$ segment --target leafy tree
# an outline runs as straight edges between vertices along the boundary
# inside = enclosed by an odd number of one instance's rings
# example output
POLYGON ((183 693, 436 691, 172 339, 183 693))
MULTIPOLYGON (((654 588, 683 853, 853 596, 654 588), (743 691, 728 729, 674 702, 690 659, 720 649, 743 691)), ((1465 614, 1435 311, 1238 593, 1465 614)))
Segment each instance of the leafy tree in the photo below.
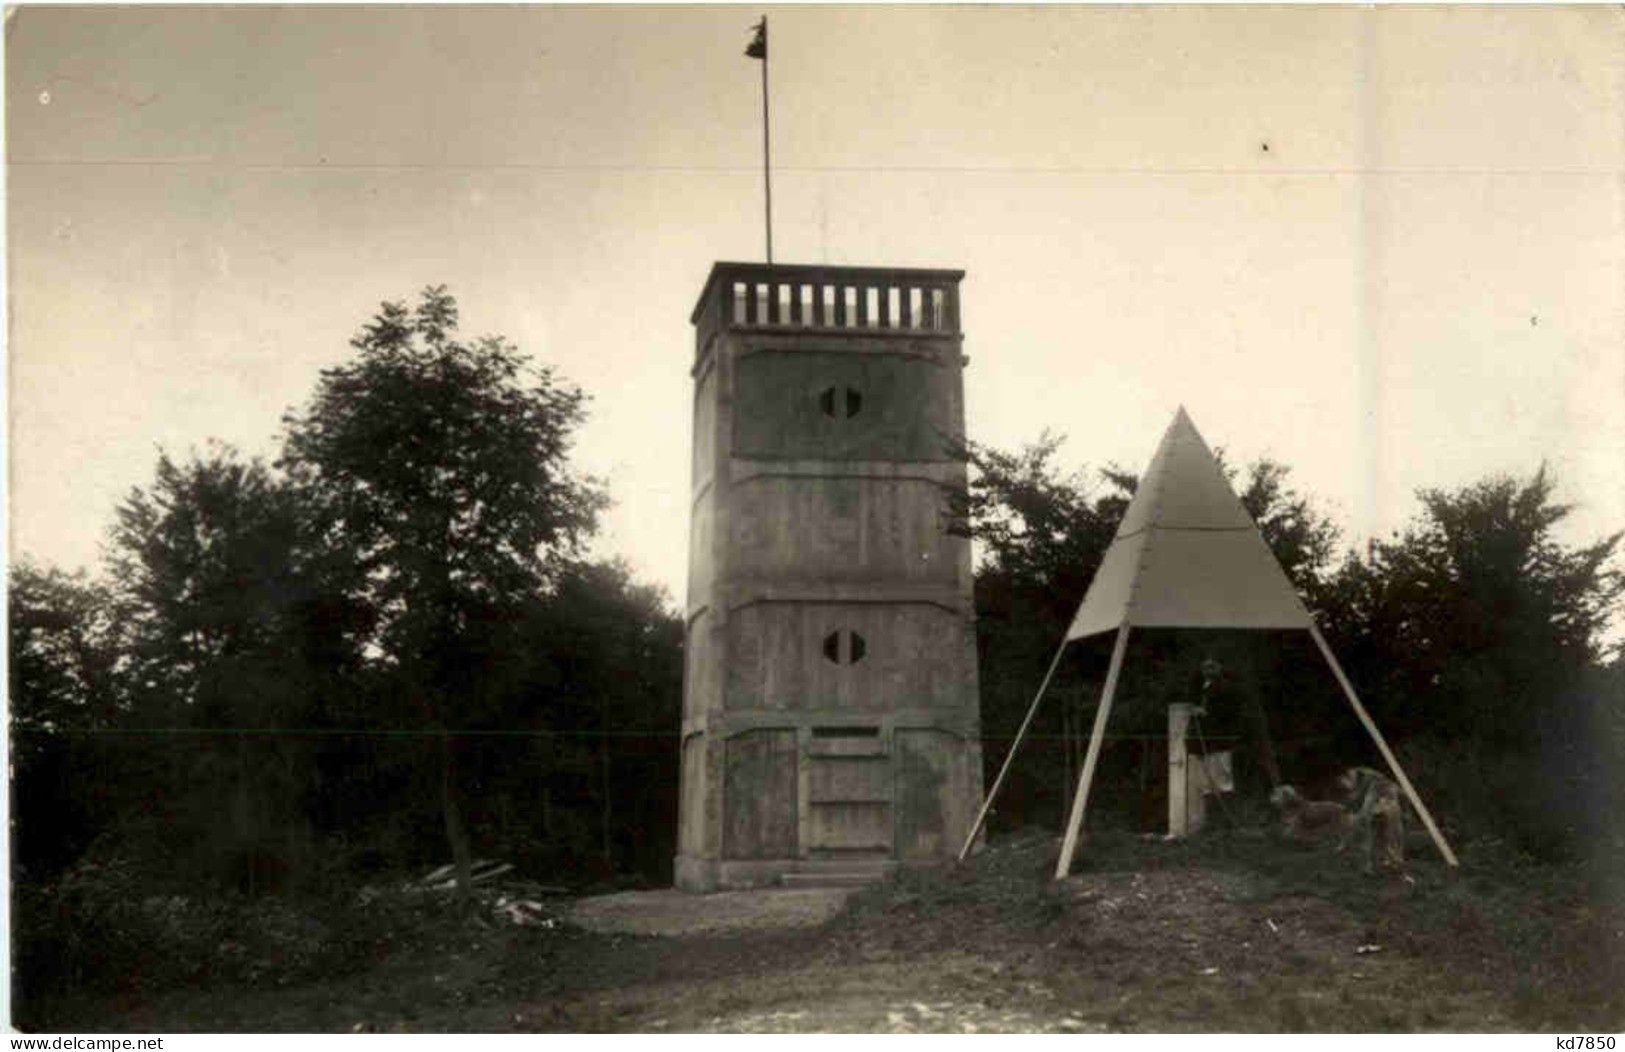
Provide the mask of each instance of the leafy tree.
POLYGON ((258 891, 292 873, 307 840, 306 818, 314 786, 311 742, 303 733, 332 694, 362 626, 337 614, 311 541, 312 527, 300 494, 258 460, 245 460, 229 447, 216 444, 183 463, 161 453, 152 484, 134 488, 117 510, 108 550, 120 617, 129 635, 124 674, 132 706, 125 728, 131 761, 144 764, 145 774, 131 780, 146 806, 128 808, 134 821, 162 821, 169 827, 165 857, 187 859, 176 843, 202 851, 224 880, 258 891))
MULTIPOLYGON (((974 583, 981 709, 984 761, 995 771, 1026 714, 1034 690, 1107 548, 1134 489, 1135 477, 1118 471, 1103 472, 1104 492, 1096 492, 1084 470, 1064 470, 1055 463, 1063 438, 1047 433, 1015 453, 973 444, 961 448, 972 472, 967 489, 946 494, 949 530, 973 539, 981 550, 974 583)), ((1013 768, 992 821, 997 825, 1018 825, 1059 810, 1068 761, 1065 751, 1082 688, 1069 662, 1052 688, 1059 701, 1048 705, 1029 732, 1022 763, 1013 768)))
POLYGON ((554 682, 548 719, 559 729, 591 730, 598 802, 598 849, 604 872, 615 872, 623 861, 617 848, 617 829, 636 830, 631 838, 638 865, 648 866, 648 851, 643 847, 675 815, 675 782, 682 681, 682 621, 668 610, 665 595, 657 588, 635 585, 624 563, 582 563, 571 567, 547 602, 542 621, 547 639, 543 648, 554 682), (663 801, 670 794, 671 810, 649 807, 650 801, 663 801), (626 814, 616 815, 617 801, 623 801, 626 814))
POLYGON ((1573 549, 1559 542, 1553 532, 1573 509, 1553 499, 1554 483, 1544 467, 1526 481, 1499 475, 1454 492, 1423 491, 1421 517, 1391 540, 1373 544, 1364 559, 1349 557, 1338 575, 1339 606, 1332 631, 1368 680, 1377 684, 1391 719, 1417 732, 1451 737, 1467 731, 1476 737, 1510 743, 1524 739, 1550 711, 1549 706, 1582 672, 1603 659, 1605 630, 1625 588, 1625 579, 1614 564, 1621 537, 1619 533, 1573 549))
POLYGON ((1525 479, 1500 474, 1454 491, 1423 490, 1421 512, 1407 528, 1371 546, 1363 559, 1351 554, 1333 581, 1327 632, 1389 737, 1408 739, 1423 777, 1435 780, 1447 796, 1443 808, 1476 832, 1506 836, 1540 855, 1569 851, 1594 831, 1607 768, 1625 762, 1625 756, 1607 754, 1619 701, 1601 686, 1610 616, 1617 616, 1625 582, 1618 568, 1619 533, 1574 547, 1557 540, 1556 531, 1573 509, 1555 499, 1555 482, 1544 467, 1525 479))
POLYGON ((658 589, 636 584, 623 564, 571 560, 558 567, 554 582, 513 621, 488 638, 504 656, 490 687, 504 694, 500 706, 489 707, 461 759, 467 780, 482 787, 478 799, 469 802, 471 840, 524 868, 598 880, 631 871, 668 879, 673 852, 682 669, 682 624, 658 589))
POLYGON ((978 580, 998 579, 1032 591, 1054 620, 1069 619, 1113 535, 1137 483, 1135 476, 1116 470, 1101 472, 1110 488, 1105 494, 1094 495, 1083 470, 1064 471, 1055 465, 1055 457, 1064 439, 1046 432, 1035 442, 1013 453, 973 444, 963 449, 973 471, 971 483, 965 490, 949 494, 950 527, 960 535, 974 538, 982 550, 978 580))
POLYGON ((300 517, 296 496, 259 461, 244 461, 229 446, 211 445, 207 454, 182 464, 161 452, 151 485, 133 488, 117 510, 110 538, 110 568, 120 590, 121 612, 131 631, 137 691, 166 697, 173 705, 167 717, 221 705, 219 680, 238 659, 268 651, 295 594, 300 517))
POLYGON ((480 689, 482 627, 510 621, 593 529, 604 499, 596 484, 573 475, 568 460, 569 441, 584 415, 584 395, 498 337, 459 340, 457 303, 442 286, 425 290, 415 308, 388 302, 351 342, 356 354, 350 362, 324 371, 313 400, 303 411, 287 416, 283 464, 320 513, 329 537, 348 552, 365 577, 354 593, 377 617, 370 644, 401 689, 401 720, 428 729, 439 741, 441 814, 463 890, 467 890, 471 858, 463 815, 456 729, 467 725, 491 693, 480 689))
POLYGON ((11 568, 8 581, 10 712, 13 729, 47 734, 59 728, 104 725, 117 717, 116 667, 118 651, 118 627, 105 585, 89 580, 83 572, 70 574, 25 560, 11 568))
POLYGON ((74 859, 107 820, 115 798, 103 781, 98 744, 92 733, 115 725, 121 714, 118 668, 120 648, 119 629, 105 586, 78 575, 24 561, 11 568, 8 585, 9 710, 11 727, 13 859, 23 876, 44 877, 74 859))

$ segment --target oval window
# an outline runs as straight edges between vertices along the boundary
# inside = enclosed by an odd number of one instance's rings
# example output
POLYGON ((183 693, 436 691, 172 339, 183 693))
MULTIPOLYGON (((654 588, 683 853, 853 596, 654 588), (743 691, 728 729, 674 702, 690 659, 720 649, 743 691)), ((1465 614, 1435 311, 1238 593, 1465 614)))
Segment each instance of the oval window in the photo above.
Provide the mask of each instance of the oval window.
POLYGON ((852 387, 835 388, 830 387, 823 390, 818 397, 819 407, 823 414, 832 418, 851 418, 861 410, 863 401, 861 393, 852 387))
POLYGON ((864 637, 853 631, 831 632, 824 638, 822 648, 825 658, 834 664, 854 664, 862 660, 866 656, 867 646, 864 637))

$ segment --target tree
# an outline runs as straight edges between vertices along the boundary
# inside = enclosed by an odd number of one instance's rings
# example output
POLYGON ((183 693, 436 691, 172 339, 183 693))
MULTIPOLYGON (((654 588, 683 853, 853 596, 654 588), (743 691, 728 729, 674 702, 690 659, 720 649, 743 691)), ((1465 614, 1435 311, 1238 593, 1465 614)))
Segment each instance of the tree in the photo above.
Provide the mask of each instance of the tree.
POLYGON ((147 695, 164 695, 173 705, 170 715, 221 703, 211 689, 232 661, 269 650, 295 595, 300 518, 296 495, 257 460, 243 461, 231 447, 211 443, 207 453, 180 464, 161 451, 151 485, 133 488, 118 508, 110 535, 109 564, 131 633, 136 688, 147 695))
POLYGON ((1419 732, 1452 737, 1468 730, 1476 737, 1509 743, 1524 740, 1576 676, 1604 660, 1604 634, 1625 590, 1625 578, 1615 565, 1620 533, 1572 549, 1556 540, 1555 529, 1573 509, 1554 500, 1554 483, 1544 466, 1526 481, 1498 475, 1454 492, 1423 490, 1421 517, 1390 540, 1372 544, 1365 559, 1350 557, 1337 575, 1341 609, 1332 629, 1362 672, 1380 685, 1396 720, 1419 732))
POLYGON ((1604 659, 1604 634, 1625 586, 1625 579, 1614 565, 1620 533, 1573 549, 1557 541, 1553 531, 1573 509, 1553 500, 1554 484, 1544 466, 1526 481, 1498 475, 1454 492, 1421 491, 1422 515, 1390 540, 1372 543, 1364 559, 1350 555, 1334 582, 1339 595, 1329 631, 1392 709, 1395 721, 1422 733, 1455 736, 1469 728, 1475 736, 1513 742, 1530 733, 1548 703, 1575 676, 1604 659))
POLYGON ((102 726, 117 717, 116 675, 118 626, 106 586, 88 579, 84 573, 69 574, 54 568, 43 568, 26 559, 11 568, 8 578, 8 650, 12 728, 47 734, 64 727, 102 726))
MULTIPOLYGON (((679 735, 682 674, 682 621, 669 612, 660 589, 635 584, 624 563, 583 563, 570 567, 545 605, 541 626, 547 639, 538 640, 555 676, 549 718, 555 728, 591 732, 598 804, 598 848, 604 872, 619 869, 615 830, 618 798, 647 839, 653 828, 645 802, 658 794, 660 780, 674 786, 677 751, 672 745, 679 735), (628 769, 618 778, 614 775, 620 763, 628 769)), ((632 861, 647 866, 647 854, 632 861)))
POLYGON ((978 582, 998 580, 1032 592, 1052 622, 1069 619, 1103 556, 1138 482, 1134 475, 1111 468, 1100 473, 1110 488, 1103 494, 1092 494, 1084 470, 1063 471, 1053 463, 1064 438, 1045 432, 1038 440, 1013 453, 971 443, 962 449, 972 468, 972 478, 966 489, 948 494, 950 528, 958 535, 974 538, 982 550, 978 582))
POLYGON ((472 862, 460 801, 457 729, 475 715, 481 662, 478 628, 514 617, 592 530, 605 499, 596 483, 573 475, 568 460, 569 442, 584 416, 584 395, 498 337, 458 340, 458 306, 443 286, 425 289, 416 308, 388 302, 350 343, 357 354, 350 362, 324 371, 309 407, 286 417, 282 462, 326 524, 326 535, 346 550, 365 577, 354 593, 377 617, 370 644, 405 696, 400 718, 428 729, 439 741, 441 814, 465 894, 472 862))
POLYGON ((1600 688, 1610 616, 1617 616, 1625 582, 1616 564, 1621 534, 1573 546, 1558 541, 1556 531, 1573 509, 1555 499, 1555 482, 1544 466, 1525 480, 1500 474, 1454 491, 1422 490, 1420 515, 1392 538, 1372 544, 1363 559, 1351 554, 1335 578, 1326 629, 1384 730, 1422 752, 1421 770, 1442 782, 1448 808, 1478 827, 1543 854, 1571 849, 1582 838, 1579 814, 1605 778, 1599 771, 1624 759, 1600 752, 1616 701, 1600 688))
POLYGON ((469 803, 470 838, 521 868, 595 880, 630 871, 669 881, 672 858, 681 703, 683 625, 659 589, 637 584, 622 563, 571 560, 560 567, 549 589, 530 603, 519 618, 489 632, 488 645, 505 656, 480 678, 503 699, 487 707, 461 759, 466 777, 481 786, 480 799, 469 803))
POLYGON ((9 703, 13 770, 13 859, 27 877, 41 877, 72 861, 107 820, 115 797, 102 780, 106 773, 94 734, 118 723, 122 708, 119 681, 120 628, 106 587, 79 574, 72 575, 24 560, 10 570, 8 586, 9 703))
MULTIPOLYGON (((974 586, 983 739, 998 744, 983 750, 984 760, 996 770, 1024 717, 1037 684, 1106 550, 1133 492, 1134 476, 1118 471, 1101 472, 1105 487, 1093 487, 1085 470, 1065 470, 1055 464, 1063 439, 1046 431, 1033 443, 1013 452, 970 443, 959 450, 971 468, 968 487, 947 493, 948 529, 973 539, 980 549, 974 586)), ((1058 810, 1069 761, 1067 751, 1081 685, 1074 683, 1069 662, 1051 688, 1060 700, 1046 707, 1029 732, 1024 762, 1012 770, 993 822, 1016 826, 1058 810)))
POLYGON ((172 832, 163 857, 185 855, 177 846, 194 842, 226 881, 256 892, 292 873, 304 845, 313 786, 313 745, 302 732, 336 691, 335 681, 353 661, 362 622, 334 601, 302 496, 259 460, 245 460, 227 445, 211 444, 205 453, 180 462, 161 452, 151 484, 134 488, 117 510, 107 554, 128 639, 124 676, 130 701, 131 763, 140 758, 148 773, 137 781, 149 806, 128 809, 137 820, 163 815, 172 832))

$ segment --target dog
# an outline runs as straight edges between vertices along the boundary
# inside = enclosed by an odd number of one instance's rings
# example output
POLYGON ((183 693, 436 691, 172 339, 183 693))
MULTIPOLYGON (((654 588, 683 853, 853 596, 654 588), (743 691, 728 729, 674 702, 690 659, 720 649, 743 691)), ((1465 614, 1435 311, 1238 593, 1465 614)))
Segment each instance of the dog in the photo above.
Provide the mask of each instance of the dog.
POLYGON ((1283 832, 1288 839, 1297 843, 1312 844, 1335 840, 1338 851, 1342 850, 1355 830, 1355 820, 1349 809, 1335 802, 1304 799, 1292 785, 1282 784, 1271 791, 1270 800, 1281 813, 1283 832))
POLYGON ((1338 776, 1337 783, 1352 813, 1354 838, 1358 841, 1363 871, 1369 875, 1376 868, 1402 873, 1405 869, 1403 813, 1397 783, 1377 771, 1366 767, 1352 767, 1338 776))

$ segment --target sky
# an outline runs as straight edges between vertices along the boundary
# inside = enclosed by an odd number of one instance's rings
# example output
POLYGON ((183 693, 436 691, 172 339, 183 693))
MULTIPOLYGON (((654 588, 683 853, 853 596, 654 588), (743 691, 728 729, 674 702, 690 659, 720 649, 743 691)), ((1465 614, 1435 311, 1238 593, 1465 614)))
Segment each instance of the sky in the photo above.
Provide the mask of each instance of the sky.
POLYGON ((597 547, 684 599, 693 302, 713 261, 762 259, 761 66, 742 54, 758 14, 769 14, 775 258, 780 262, 962 268, 969 437, 1007 449, 1059 432, 1066 466, 1142 468, 1179 405, 1234 462, 1269 455, 1343 527, 1347 544, 1402 527, 1418 509, 1415 492, 1550 465, 1575 512, 1563 535, 1572 544, 1625 528, 1625 12, 1609 7, 363 7, 26 8, 7 12, 5 62, 11 557, 93 567, 119 499, 150 479, 159 448, 181 455, 213 438, 271 457, 286 409, 303 404, 379 304, 443 282, 458 298, 468 334, 502 333, 594 397, 574 461, 607 481, 615 501, 597 547))

